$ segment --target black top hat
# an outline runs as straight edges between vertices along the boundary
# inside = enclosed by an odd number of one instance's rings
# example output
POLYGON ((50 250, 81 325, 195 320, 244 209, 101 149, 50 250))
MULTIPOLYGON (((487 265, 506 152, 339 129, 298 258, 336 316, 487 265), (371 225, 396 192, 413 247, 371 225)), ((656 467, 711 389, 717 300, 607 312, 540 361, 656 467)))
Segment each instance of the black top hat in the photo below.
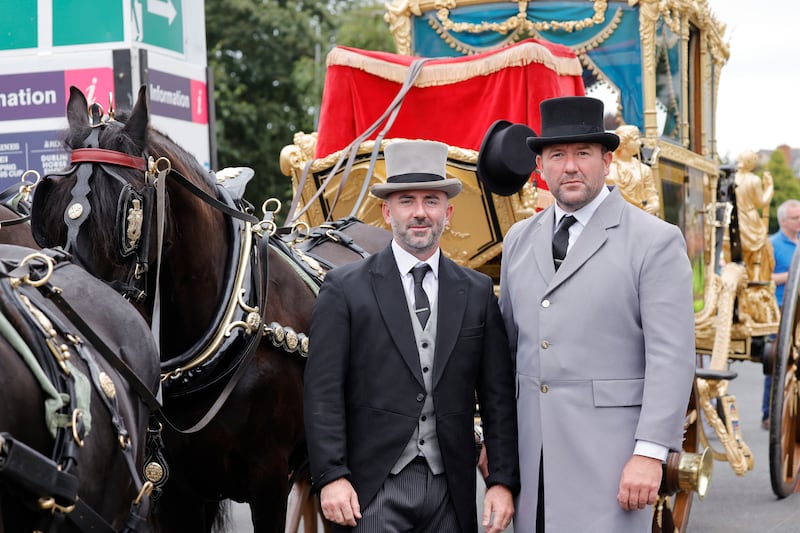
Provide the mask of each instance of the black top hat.
POLYGON ((498 120, 493 123, 486 132, 479 151, 477 163, 477 175, 489 191, 499 195, 508 196, 518 192, 523 185, 530 179, 531 174, 535 168, 535 154, 527 147, 526 142, 528 138, 537 136, 534 130, 523 124, 515 124, 505 120, 498 120))
POLYGON ((572 96, 547 99, 540 103, 541 124, 542 124, 541 136, 527 138, 527 144, 532 150, 539 154, 544 146, 553 144, 585 142, 602 144, 612 151, 616 149, 619 144, 619 138, 616 134, 605 132, 603 120, 604 110, 603 101, 594 98, 582 96, 572 96))

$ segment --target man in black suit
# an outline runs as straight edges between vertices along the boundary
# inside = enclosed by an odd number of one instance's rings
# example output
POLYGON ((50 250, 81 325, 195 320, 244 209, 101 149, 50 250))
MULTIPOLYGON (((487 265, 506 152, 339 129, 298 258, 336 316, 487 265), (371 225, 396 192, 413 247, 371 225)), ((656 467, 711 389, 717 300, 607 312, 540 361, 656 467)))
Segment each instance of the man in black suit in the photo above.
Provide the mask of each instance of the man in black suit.
POLYGON ((448 200, 461 191, 461 181, 446 177, 447 145, 428 141, 406 141, 389 144, 385 150, 387 182, 371 187, 372 194, 384 200, 382 212, 394 235, 391 245, 376 255, 328 272, 312 314, 310 354, 305 373, 305 420, 313 486, 319 491, 323 512, 337 531, 378 532, 477 532, 475 443, 473 435, 475 396, 477 392, 483 423, 489 470, 482 522, 488 533, 500 532, 508 526, 514 512, 513 497, 519 487, 516 417, 512 362, 492 282, 487 276, 459 266, 441 254, 438 241, 454 210, 448 200))

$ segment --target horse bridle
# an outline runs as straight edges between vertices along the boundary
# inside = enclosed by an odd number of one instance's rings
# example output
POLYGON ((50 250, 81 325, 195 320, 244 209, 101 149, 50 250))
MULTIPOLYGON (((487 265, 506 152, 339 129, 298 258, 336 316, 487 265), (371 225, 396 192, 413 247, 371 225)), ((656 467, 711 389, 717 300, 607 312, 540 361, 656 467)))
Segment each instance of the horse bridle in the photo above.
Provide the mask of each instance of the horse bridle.
MULTIPOLYGON (((71 191, 72 198, 66 209, 63 217, 67 228, 67 239, 64 250, 73 254, 77 262, 81 263, 78 239, 80 228, 89 216, 91 208, 87 197, 91 189, 89 183, 92 173, 92 165, 98 164, 103 166, 103 170, 121 184, 122 188, 117 203, 116 226, 118 249, 122 257, 136 256, 125 282, 114 280, 109 283, 127 299, 140 303, 146 298, 146 274, 148 270, 151 227, 154 207, 157 202, 159 183, 163 184, 168 175, 191 193, 212 207, 230 216, 255 224, 260 221, 254 216, 232 208, 196 186, 172 166, 170 161, 163 157, 156 159, 151 156, 135 156, 116 150, 97 148, 100 129, 113 119, 93 124, 91 134, 83 141, 83 147, 75 149, 70 153, 70 165, 67 170, 46 176, 76 174, 76 182, 71 191), (137 191, 129 182, 115 171, 115 167, 129 168, 143 172, 145 185, 142 192, 137 191)), ((164 226, 164 215, 160 212, 157 217, 159 235, 163 236, 164 226)), ((162 252, 159 245, 158 255, 162 252)))
POLYGON ((141 303, 146 295, 146 274, 149 264, 150 234, 149 227, 152 216, 152 199, 155 195, 154 181, 159 174, 158 165, 153 159, 131 155, 120 151, 98 148, 100 130, 112 120, 93 123, 91 132, 83 142, 83 147, 72 150, 68 167, 60 172, 48 174, 45 178, 75 174, 76 180, 70 192, 71 198, 62 217, 67 229, 67 234, 63 249, 72 255, 75 261, 86 267, 88 262, 82 256, 79 238, 81 227, 92 211, 87 195, 91 192, 90 180, 93 174, 93 164, 103 165, 103 170, 120 184, 121 190, 118 197, 116 218, 117 248, 123 258, 135 256, 125 282, 116 280, 108 282, 128 300, 141 303), (129 168, 143 172, 145 176, 145 191, 139 192, 123 177, 117 172, 116 167, 129 168))

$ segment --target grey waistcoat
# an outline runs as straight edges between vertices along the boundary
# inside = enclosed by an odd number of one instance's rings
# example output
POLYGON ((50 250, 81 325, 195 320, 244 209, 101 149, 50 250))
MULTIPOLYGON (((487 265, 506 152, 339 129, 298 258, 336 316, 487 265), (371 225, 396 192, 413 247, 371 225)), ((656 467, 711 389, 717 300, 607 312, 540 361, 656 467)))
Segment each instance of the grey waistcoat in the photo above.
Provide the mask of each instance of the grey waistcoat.
POLYGON ((425 388, 426 396, 417 426, 401 455, 391 470, 391 474, 397 474, 417 456, 423 456, 433 474, 437 475, 443 473, 444 469, 436 431, 436 422, 432 394, 432 379, 438 316, 438 297, 431 309, 431 314, 424 330, 416 317, 413 303, 409 302, 409 310, 416 340, 425 388))

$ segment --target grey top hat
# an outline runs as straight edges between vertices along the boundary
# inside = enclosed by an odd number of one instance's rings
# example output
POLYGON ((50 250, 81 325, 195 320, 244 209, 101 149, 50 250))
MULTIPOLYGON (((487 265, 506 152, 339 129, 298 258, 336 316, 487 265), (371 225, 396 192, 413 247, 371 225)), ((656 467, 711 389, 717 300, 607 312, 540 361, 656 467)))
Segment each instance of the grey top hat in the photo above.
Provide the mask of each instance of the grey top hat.
POLYGON ((390 194, 401 191, 422 190, 435 190, 444 192, 448 198, 454 197, 461 191, 462 187, 460 180, 453 178, 446 178, 446 167, 448 148, 446 144, 434 141, 398 141, 387 145, 384 150, 386 173, 386 182, 374 185, 369 190, 374 196, 386 200, 390 194))
POLYGON ((540 103, 541 125, 541 135, 537 137, 531 137, 527 139, 528 146, 535 152, 540 154, 544 146, 555 144, 585 142, 602 144, 612 151, 616 149, 619 144, 619 138, 616 134, 605 132, 603 119, 604 111, 603 102, 598 99, 582 96, 571 96, 547 99, 540 103))
POLYGON ((535 155, 526 144, 526 140, 531 137, 535 137, 536 133, 528 125, 512 123, 506 120, 498 120, 493 123, 486 132, 479 151, 477 163, 477 175, 489 191, 499 195, 508 196, 517 192, 529 179, 536 166, 535 155))

